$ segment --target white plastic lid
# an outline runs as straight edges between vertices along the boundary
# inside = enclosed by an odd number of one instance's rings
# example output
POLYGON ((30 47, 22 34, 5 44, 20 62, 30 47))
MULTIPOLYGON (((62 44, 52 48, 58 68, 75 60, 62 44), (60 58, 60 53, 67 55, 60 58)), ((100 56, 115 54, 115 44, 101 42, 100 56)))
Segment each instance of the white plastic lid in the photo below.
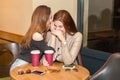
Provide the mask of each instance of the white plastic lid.
POLYGON ((45 50, 44 53, 53 54, 55 52, 52 50, 45 50))
POLYGON ((33 50, 32 49, 31 54, 40 54, 40 50, 33 50))

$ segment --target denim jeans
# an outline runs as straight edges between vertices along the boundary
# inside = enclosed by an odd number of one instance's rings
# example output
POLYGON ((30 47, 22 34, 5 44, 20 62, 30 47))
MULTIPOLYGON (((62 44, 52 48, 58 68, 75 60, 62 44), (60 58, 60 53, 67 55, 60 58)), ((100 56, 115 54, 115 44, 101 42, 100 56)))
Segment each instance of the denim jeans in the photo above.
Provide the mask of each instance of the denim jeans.
POLYGON ((11 65, 10 71, 16 67, 19 66, 24 65, 30 63, 23 60, 18 58, 19 59, 14 60, 16 61, 11 65))

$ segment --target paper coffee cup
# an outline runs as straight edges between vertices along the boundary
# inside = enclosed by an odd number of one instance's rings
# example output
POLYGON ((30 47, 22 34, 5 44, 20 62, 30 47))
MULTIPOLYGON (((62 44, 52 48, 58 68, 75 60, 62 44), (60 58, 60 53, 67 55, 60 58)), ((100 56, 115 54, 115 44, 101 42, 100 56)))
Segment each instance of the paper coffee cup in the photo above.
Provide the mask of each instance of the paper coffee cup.
POLYGON ((44 54, 45 52, 45 58, 47 61, 50 67, 51 66, 53 65, 53 57, 54 51, 52 50, 45 50, 44 54))
POLYGON ((39 66, 40 54, 40 50, 32 50, 31 52, 31 56, 32 60, 31 58, 32 62, 32 66, 37 67, 39 66))

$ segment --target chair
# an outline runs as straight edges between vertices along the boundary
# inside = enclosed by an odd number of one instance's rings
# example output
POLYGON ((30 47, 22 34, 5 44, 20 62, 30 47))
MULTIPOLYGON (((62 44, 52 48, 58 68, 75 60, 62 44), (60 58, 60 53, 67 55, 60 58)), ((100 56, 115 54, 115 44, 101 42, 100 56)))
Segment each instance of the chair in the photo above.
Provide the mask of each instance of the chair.
POLYGON ((82 65, 82 59, 80 51, 79 52, 77 58, 76 58, 78 65, 82 65))
POLYGON ((115 54, 111 54, 110 56, 102 67, 94 74, 88 79, 91 80, 120 80, 120 53, 113 53, 115 54))
POLYGON ((9 72, 11 65, 15 60, 18 56, 20 52, 20 44, 18 43, 9 43, 7 44, 0 44, 0 78, 9 76, 9 72))

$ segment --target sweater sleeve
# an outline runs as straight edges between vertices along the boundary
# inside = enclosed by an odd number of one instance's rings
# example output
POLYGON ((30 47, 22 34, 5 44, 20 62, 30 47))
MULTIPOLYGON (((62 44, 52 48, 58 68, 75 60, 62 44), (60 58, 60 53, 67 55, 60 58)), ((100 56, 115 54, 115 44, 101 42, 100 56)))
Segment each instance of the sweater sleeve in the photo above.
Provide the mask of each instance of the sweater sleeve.
POLYGON ((82 39, 82 35, 79 33, 77 33, 72 39, 71 41, 73 41, 68 44, 67 42, 67 44, 62 46, 61 49, 61 56, 60 54, 57 58, 58 61, 64 62, 65 66, 66 65, 72 64, 75 60, 81 47, 82 39), (70 44, 71 44, 71 45, 70 46, 70 44))

